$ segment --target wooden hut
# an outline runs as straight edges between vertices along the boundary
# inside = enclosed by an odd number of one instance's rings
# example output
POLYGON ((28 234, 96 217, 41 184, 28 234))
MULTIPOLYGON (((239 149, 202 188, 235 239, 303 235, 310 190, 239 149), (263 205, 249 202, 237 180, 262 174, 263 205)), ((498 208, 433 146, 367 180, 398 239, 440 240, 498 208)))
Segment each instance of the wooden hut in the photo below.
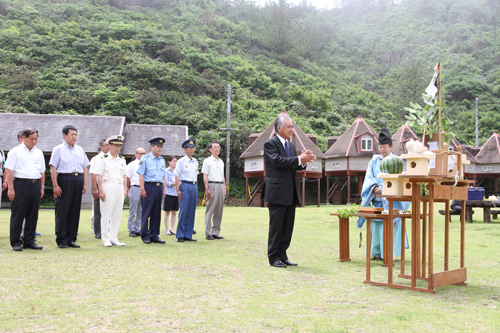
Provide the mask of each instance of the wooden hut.
POLYGON ((350 202, 360 202, 360 195, 364 176, 366 172, 367 165, 374 154, 378 153, 378 135, 362 117, 363 116, 359 116, 350 127, 330 146, 325 154, 326 158, 325 165, 325 175, 327 178, 327 202, 343 203, 350 202), (351 193, 351 177, 357 177, 358 181, 358 188, 357 193, 351 193), (330 177, 335 177, 331 187, 330 184, 330 177))
POLYGON ((500 175, 500 136, 496 131, 492 135, 481 148, 475 157, 476 162, 475 165, 475 169, 473 173, 473 177, 475 181, 475 186, 485 187, 486 194, 499 194, 499 189, 498 182, 500 175))
MULTIPOLYGON (((263 207, 264 203, 263 198, 260 198, 260 191, 264 183, 265 178, 264 159, 263 155, 264 143, 275 134, 274 124, 276 119, 261 133, 257 135, 252 133, 249 138, 249 146, 240 157, 244 160, 244 174, 246 181, 246 204, 250 205, 257 200, 259 200, 258 205, 263 207), (250 189, 249 178, 258 178, 257 183, 250 189)), ((297 172, 297 178, 302 182, 301 187, 302 207, 305 203, 305 183, 307 178, 317 179, 318 191, 318 207, 320 203, 320 181, 323 171, 322 162, 325 158, 324 154, 322 153, 313 141, 316 138, 310 134, 305 134, 296 123, 292 121, 294 128, 294 133, 289 140, 295 145, 298 156, 304 150, 311 150, 317 158, 314 162, 308 163, 305 170, 297 172)), ((280 115, 286 115, 286 111, 282 111, 280 115)))

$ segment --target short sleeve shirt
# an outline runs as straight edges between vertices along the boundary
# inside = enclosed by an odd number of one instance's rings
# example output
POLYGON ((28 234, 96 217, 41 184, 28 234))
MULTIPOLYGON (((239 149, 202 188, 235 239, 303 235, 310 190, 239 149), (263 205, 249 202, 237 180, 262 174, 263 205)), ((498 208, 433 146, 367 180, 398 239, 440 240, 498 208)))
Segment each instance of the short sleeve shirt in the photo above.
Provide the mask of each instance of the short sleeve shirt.
POLYGON ((203 161, 202 172, 203 174, 207 174, 209 182, 210 181, 215 181, 220 182, 224 181, 224 163, 221 158, 216 159, 213 155, 211 155, 203 161))
POLYGON ((99 160, 98 160, 94 169, 95 174, 102 176, 104 182, 109 181, 117 181, 122 182, 126 173, 126 164, 125 160, 122 156, 118 155, 114 157, 110 154, 102 155, 99 160))
POLYGON ((71 148, 65 141, 63 143, 55 147, 54 147, 49 164, 53 166, 57 169, 57 173, 72 173, 74 172, 83 173, 84 170, 90 163, 82 147, 75 144, 71 148))
POLYGON ((41 179, 41 174, 45 172, 45 160, 42 151, 34 146, 30 151, 23 142, 21 144, 12 149, 9 153, 6 161, 5 168, 12 170, 15 178, 36 179, 41 179))
POLYGON ((180 181, 184 180, 186 181, 190 181, 197 182, 197 175, 199 174, 198 167, 198 161, 195 157, 189 159, 186 155, 177 161, 176 167, 174 171, 174 175, 178 177, 180 181))
POLYGON ((166 170, 165 159, 161 156, 155 157, 152 153, 148 153, 142 157, 138 168, 136 172, 140 175, 143 175, 145 182, 159 182, 163 183, 165 175, 166 170))

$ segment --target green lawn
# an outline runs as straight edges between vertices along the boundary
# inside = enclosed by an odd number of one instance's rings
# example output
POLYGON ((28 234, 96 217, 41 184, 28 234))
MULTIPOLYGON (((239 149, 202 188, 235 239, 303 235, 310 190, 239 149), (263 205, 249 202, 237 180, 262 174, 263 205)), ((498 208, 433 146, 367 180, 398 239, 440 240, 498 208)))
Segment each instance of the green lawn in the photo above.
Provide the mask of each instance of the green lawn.
MULTIPOLYGON (((145 245, 138 238, 128 238, 126 219, 128 211, 124 211, 119 237, 127 245, 123 248, 106 248, 91 234, 89 209, 82 211, 79 240, 82 249, 58 249, 54 241, 54 210, 40 210, 38 245, 44 245, 43 251, 26 250, 13 252, 9 243, 9 210, 0 210, 0 240, 1 276, 0 330, 18 332, 45 331, 110 331, 164 331, 251 332, 308 331, 327 332, 350 331, 500 331, 500 241, 500 223, 483 224, 478 221, 466 225, 466 266, 468 270, 468 287, 451 286, 440 288, 435 295, 431 294, 377 287, 363 284, 365 276, 364 248, 358 248, 359 231, 351 220, 351 262, 338 262, 338 222, 328 213, 335 212, 338 206, 298 208, 293 240, 288 253, 291 260, 299 262, 299 266, 280 269, 269 266, 266 255, 268 216, 266 208, 225 208, 222 230, 223 240, 208 241, 204 239, 204 208, 197 208, 196 227, 198 242, 177 243, 174 236, 162 236, 168 243, 145 245)), ((438 215, 435 225, 435 272, 442 270, 442 258, 444 218, 438 215)), ((458 226, 456 215, 450 227, 452 235, 450 268, 458 268, 458 226)), ((373 261, 373 277, 382 279, 386 271, 378 261, 373 261)), ((476 218, 480 218, 483 212, 476 212, 476 218)), ((397 278, 397 282, 410 283, 397 278)))

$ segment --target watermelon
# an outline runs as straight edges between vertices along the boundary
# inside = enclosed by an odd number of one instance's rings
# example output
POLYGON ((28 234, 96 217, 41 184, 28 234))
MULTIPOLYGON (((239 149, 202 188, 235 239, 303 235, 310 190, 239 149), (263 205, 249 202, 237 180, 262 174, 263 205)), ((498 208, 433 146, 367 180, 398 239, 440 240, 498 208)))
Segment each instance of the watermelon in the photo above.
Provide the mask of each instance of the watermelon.
POLYGON ((383 158, 380 164, 380 170, 382 173, 397 174, 401 174, 403 171, 403 162, 401 158, 395 155, 390 155, 384 158, 383 158))

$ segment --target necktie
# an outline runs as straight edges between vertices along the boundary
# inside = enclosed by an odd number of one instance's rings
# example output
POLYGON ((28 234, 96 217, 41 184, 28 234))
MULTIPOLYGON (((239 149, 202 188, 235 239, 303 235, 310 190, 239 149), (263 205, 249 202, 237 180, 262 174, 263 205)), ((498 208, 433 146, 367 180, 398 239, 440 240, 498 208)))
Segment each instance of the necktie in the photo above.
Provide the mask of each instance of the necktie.
POLYGON ((285 150, 287 154, 288 157, 290 157, 290 151, 288 145, 288 141, 285 141, 285 150))

